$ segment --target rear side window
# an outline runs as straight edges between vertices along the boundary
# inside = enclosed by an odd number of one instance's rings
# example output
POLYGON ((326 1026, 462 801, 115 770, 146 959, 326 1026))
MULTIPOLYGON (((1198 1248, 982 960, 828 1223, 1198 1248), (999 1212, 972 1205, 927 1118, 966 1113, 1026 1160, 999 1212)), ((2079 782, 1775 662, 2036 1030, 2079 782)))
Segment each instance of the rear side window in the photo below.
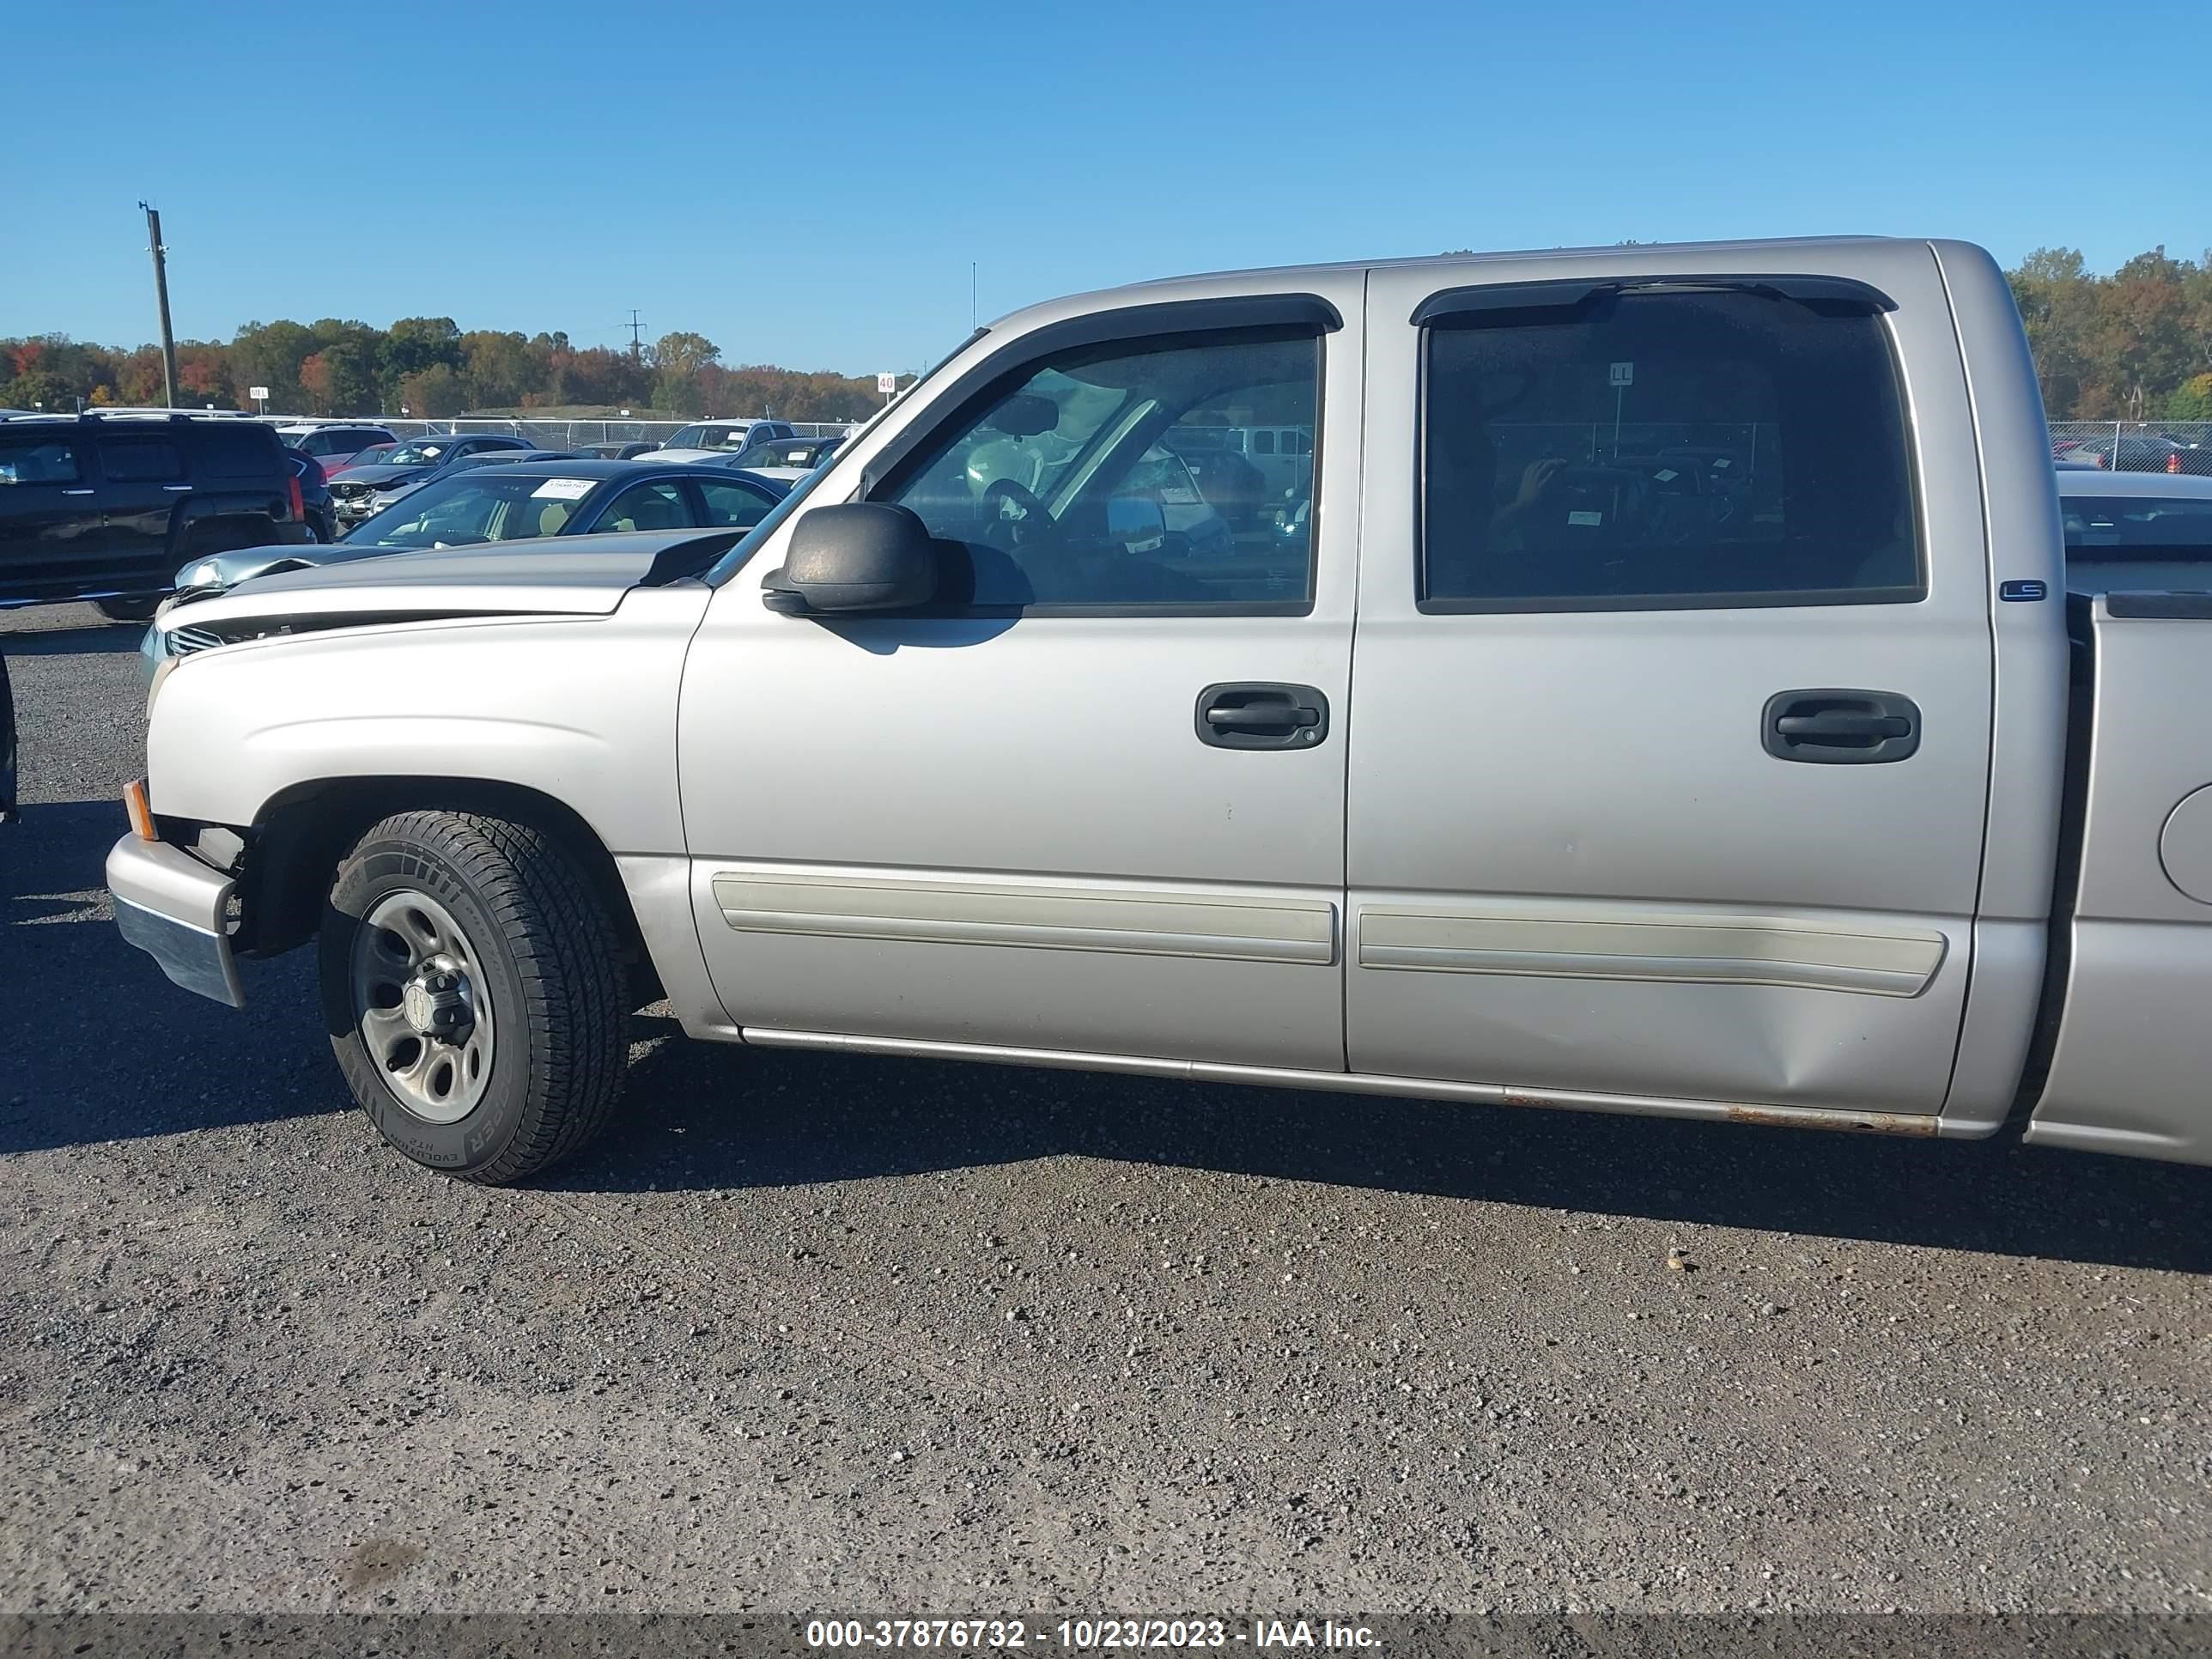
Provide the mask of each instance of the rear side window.
POLYGON ((68 443, 25 434, 0 434, 0 486, 75 483, 81 478, 81 467, 75 447, 68 443))
POLYGON ((115 483, 177 481, 185 477, 183 457, 176 446, 165 441, 106 441, 99 445, 102 471, 109 480, 115 483))
POLYGON ((1872 313, 1732 290, 1662 289, 1584 296, 1569 306, 1447 315, 1425 331, 1422 425, 1422 602, 1425 609, 1540 611, 1905 602, 1925 597, 1904 419, 1887 330, 1872 313))
POLYGON ((205 423, 195 435, 196 464, 204 475, 213 479, 265 481, 290 476, 283 463, 282 447, 271 430, 257 423, 205 423))

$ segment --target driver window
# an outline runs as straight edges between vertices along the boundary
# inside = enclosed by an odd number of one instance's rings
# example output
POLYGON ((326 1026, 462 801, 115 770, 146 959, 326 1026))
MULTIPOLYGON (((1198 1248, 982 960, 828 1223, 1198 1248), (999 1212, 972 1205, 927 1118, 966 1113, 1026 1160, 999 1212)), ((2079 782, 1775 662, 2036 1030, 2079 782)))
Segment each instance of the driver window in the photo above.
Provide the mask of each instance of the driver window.
POLYGON ((1221 465, 1229 430, 1256 423, 1314 432, 1321 347, 1317 337, 1244 335, 1115 343, 1065 354, 1005 383, 951 422, 941 439, 911 458, 874 496, 915 510, 939 539, 966 553, 974 607, 1304 608, 1311 593, 1310 514, 1271 489, 1248 461, 1221 465))

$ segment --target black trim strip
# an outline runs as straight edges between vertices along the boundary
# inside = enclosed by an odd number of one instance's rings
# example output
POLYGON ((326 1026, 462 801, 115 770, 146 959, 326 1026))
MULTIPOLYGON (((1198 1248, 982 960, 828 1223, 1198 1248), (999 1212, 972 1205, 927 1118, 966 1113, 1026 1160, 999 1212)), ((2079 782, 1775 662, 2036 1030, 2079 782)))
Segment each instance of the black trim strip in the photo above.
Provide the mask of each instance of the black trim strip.
MULTIPOLYGON (((963 371, 936 400, 940 408, 957 413, 1003 379, 1062 352, 1123 341, 1133 342, 1165 336, 1273 330, 1321 335, 1342 331, 1344 319, 1334 304, 1316 294, 1287 293, 1230 296, 1117 307, 1086 313, 1018 335, 963 371)), ((913 420, 869 462, 856 499, 873 499, 879 486, 894 477, 912 452, 942 427, 943 417, 913 420)))
POLYGON ((2108 614, 2116 618, 2184 620, 2212 620, 2212 592, 2112 592, 2105 596, 2108 614))
POLYGON ((1556 312, 1573 315, 1624 294, 1728 291, 1796 302, 1825 314, 1862 314, 1897 310, 1895 301, 1870 284, 1850 278, 1799 274, 1631 276, 1491 284, 1455 288, 1429 295, 1415 308, 1409 321, 1416 327, 1474 327, 1528 322, 1528 313, 1556 312))
POLYGON ((1416 611, 1426 615, 1525 614, 1613 611, 1700 611, 1914 604, 1924 602, 1928 595, 1923 586, 1825 590, 1765 590, 1672 594, 1630 594, 1585 596, 1516 596, 1511 598, 1418 599, 1416 611))

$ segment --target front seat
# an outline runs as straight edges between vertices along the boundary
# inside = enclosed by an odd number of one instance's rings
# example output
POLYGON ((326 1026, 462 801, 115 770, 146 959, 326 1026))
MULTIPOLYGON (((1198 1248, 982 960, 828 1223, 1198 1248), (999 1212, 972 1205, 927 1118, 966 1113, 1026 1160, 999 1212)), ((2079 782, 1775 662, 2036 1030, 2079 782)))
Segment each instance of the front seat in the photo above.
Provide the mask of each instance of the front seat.
POLYGON ((604 527, 622 531, 657 531, 688 527, 688 522, 679 503, 656 494, 647 492, 629 505, 625 512, 604 527))

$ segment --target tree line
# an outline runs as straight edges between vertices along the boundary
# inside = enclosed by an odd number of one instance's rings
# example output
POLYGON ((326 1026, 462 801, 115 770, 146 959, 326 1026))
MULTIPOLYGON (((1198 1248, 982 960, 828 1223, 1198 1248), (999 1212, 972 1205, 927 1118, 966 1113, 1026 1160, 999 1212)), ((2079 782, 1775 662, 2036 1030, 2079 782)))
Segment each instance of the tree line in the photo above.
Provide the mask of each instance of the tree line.
POLYGON ((2172 258, 2162 246, 2128 260, 2109 276, 2089 273, 2078 250, 2039 248, 2007 275, 2035 357, 2047 413, 2051 419, 2212 420, 2212 250, 2200 261, 2172 258))
MULTIPOLYGON (((352 320, 249 322, 228 342, 185 341, 177 344, 177 405, 252 410, 252 387, 266 386, 271 411, 319 416, 446 417, 481 411, 523 412, 540 409, 633 409, 638 416, 770 415, 792 421, 836 422, 864 418, 881 404, 873 379, 763 366, 726 366, 714 343, 696 332, 672 332, 651 345, 629 350, 575 346, 565 333, 460 330, 450 318, 404 318, 382 329, 352 320)), ((0 407, 70 412, 80 405, 159 406, 164 400, 160 348, 114 349, 50 335, 0 340, 0 407)))
MULTIPOLYGON (((723 363, 719 348, 699 333, 679 331, 634 350, 574 346, 564 333, 461 331, 452 319, 416 317, 380 329, 352 320, 249 322, 228 342, 179 342, 177 403, 185 407, 253 408, 248 388, 265 385, 273 410, 325 416, 448 416, 580 407, 681 416, 768 414, 797 422, 862 419, 879 404, 872 378, 723 363)), ((2078 250, 2039 248, 2007 274, 2034 355, 2047 413, 2051 419, 2212 420, 2212 251, 2200 261, 2169 258, 2162 246, 2127 261, 2108 276, 2089 272, 2078 250)), ((158 348, 113 349, 47 335, 0 340, 0 407, 70 411, 78 406, 160 404, 163 393, 158 348)))

